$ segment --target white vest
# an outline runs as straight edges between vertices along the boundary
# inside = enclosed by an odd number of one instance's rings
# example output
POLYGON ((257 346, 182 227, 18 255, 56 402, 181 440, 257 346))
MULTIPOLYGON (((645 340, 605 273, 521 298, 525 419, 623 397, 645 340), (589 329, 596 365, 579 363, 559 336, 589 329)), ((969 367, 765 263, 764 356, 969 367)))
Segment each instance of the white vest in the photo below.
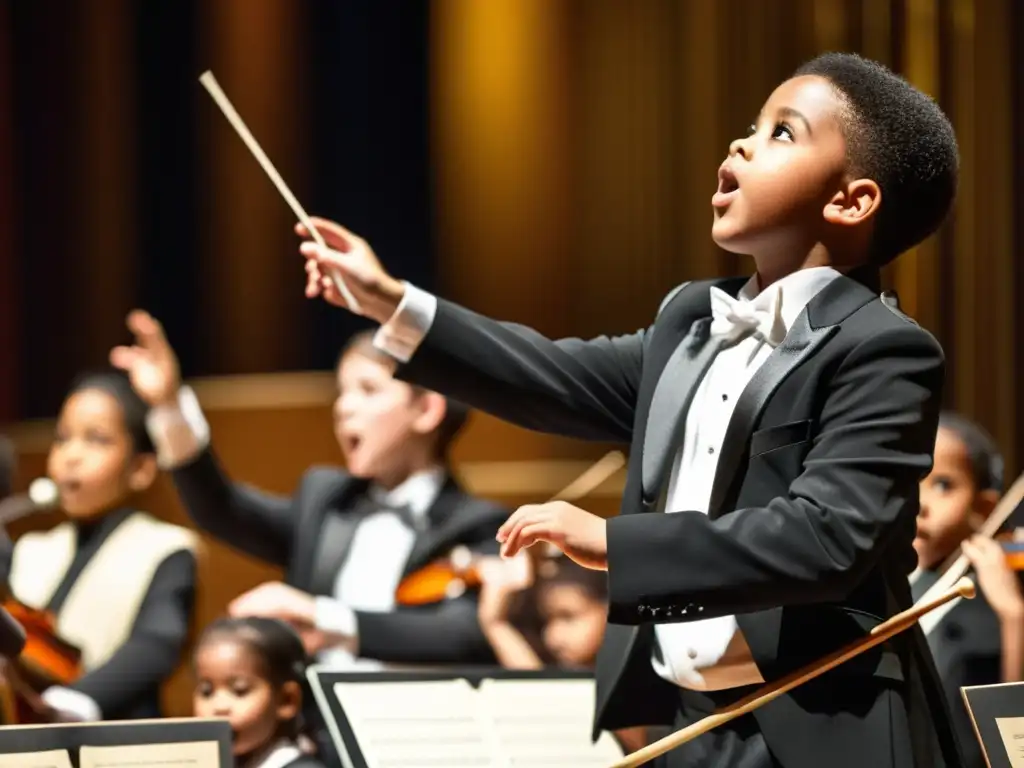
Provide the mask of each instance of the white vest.
MULTIPOLYGON (((81 650, 84 671, 89 671, 104 664, 127 640, 157 568, 168 556, 182 550, 197 551, 199 538, 190 530, 161 521, 145 513, 137 512, 128 517, 110 533, 76 580, 56 617, 58 635, 81 650)), ((29 607, 45 610, 71 565, 77 549, 77 534, 73 524, 65 522, 45 532, 33 532, 20 537, 15 545, 9 585, 14 596, 29 607)))

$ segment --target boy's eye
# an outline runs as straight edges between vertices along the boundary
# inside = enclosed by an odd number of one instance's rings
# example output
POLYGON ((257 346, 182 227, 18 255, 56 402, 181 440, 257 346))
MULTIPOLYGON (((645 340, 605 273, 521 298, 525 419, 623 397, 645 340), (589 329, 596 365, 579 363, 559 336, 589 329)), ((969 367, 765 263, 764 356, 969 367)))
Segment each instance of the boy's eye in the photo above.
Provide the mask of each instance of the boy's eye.
POLYGON ((748 126, 747 133, 747 137, 754 135, 757 131, 757 125, 753 123, 748 126))
POLYGON ((780 139, 788 141, 793 141, 793 133, 790 127, 784 123, 779 123, 773 128, 772 137, 774 139, 780 139))

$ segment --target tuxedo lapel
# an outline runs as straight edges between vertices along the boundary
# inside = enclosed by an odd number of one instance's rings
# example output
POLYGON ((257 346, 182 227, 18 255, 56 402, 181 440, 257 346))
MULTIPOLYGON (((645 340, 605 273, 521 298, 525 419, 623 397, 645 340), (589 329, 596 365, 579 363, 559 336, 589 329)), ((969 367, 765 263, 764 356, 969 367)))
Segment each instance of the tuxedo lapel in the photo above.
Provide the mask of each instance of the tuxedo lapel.
POLYGON ((716 471, 709 507, 709 515, 714 518, 723 512, 721 508, 739 468, 747 456, 751 434, 769 400, 783 381, 802 363, 807 359, 830 337, 837 327, 812 328, 805 310, 798 318, 780 345, 776 347, 742 392, 728 426, 716 471))
POLYGON ((725 506, 738 473, 749 458, 750 439, 768 402, 786 378, 817 351, 839 328, 841 322, 859 307, 876 298, 876 294, 861 283, 849 277, 842 276, 835 279, 812 299, 797 318, 785 337, 755 374, 741 394, 729 423, 719 459, 709 505, 709 516, 716 517, 728 511, 725 506))
POLYGON ((348 556, 357 527, 372 509, 369 505, 360 505, 358 509, 343 513, 331 510, 325 512, 313 554, 310 560, 311 570, 309 581, 309 591, 315 595, 333 596, 336 580, 348 556))
MULTIPOLYGON (((422 567, 441 554, 457 540, 459 531, 465 526, 465 522, 458 513, 466 497, 454 480, 449 477, 427 515, 430 524, 417 534, 403 573, 403 576, 422 567)), ((474 526, 480 522, 474 519, 469 521, 474 526)))
POLYGON ((721 342, 710 337, 711 317, 694 321, 687 335, 670 356, 658 379, 652 398, 644 438, 642 457, 642 485, 645 504, 652 505, 660 497, 672 459, 682 440, 685 418, 697 387, 721 346, 721 342))
POLYGON ((364 481, 357 481, 345 474, 332 474, 304 489, 296 504, 302 519, 287 579, 289 584, 315 593, 314 584, 323 581, 323 574, 327 567, 324 559, 337 559, 339 566, 347 554, 356 527, 348 514, 348 506, 365 492, 367 485, 364 481), (329 527, 331 542, 339 547, 333 550, 325 545, 325 532, 329 527))

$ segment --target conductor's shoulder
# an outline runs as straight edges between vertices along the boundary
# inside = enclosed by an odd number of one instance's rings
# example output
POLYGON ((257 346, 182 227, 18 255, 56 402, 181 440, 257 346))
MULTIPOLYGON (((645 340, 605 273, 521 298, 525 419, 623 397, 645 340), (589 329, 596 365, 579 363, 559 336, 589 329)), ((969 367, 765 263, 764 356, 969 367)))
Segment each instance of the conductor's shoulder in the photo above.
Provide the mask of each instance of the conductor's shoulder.
POLYGON ((862 328, 862 332, 879 343, 898 346, 909 352, 913 350, 929 353, 940 358, 944 358, 942 347, 936 338, 913 318, 902 310, 896 293, 891 290, 882 293, 865 307, 870 313, 871 320, 867 326, 862 328))
POLYGON ((699 281, 687 281, 680 284, 673 288, 663 299, 658 309, 657 316, 660 317, 663 313, 671 308, 685 304, 687 297, 697 292, 702 288, 706 291, 710 286, 715 284, 715 280, 703 280, 699 281))

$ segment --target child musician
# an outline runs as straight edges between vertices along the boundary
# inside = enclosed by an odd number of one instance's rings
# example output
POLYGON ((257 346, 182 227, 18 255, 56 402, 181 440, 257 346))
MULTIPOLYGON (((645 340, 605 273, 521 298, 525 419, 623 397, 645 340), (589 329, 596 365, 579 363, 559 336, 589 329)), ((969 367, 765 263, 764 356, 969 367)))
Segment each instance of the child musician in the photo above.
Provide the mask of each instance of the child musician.
POLYGON ((209 625, 198 642, 194 656, 196 684, 193 700, 193 710, 196 717, 226 718, 230 723, 234 738, 233 749, 238 768, 321 768, 323 763, 305 753, 301 746, 306 655, 302 640, 289 625, 278 620, 255 617, 221 619, 209 625))
POLYGON ((921 484, 917 534, 914 544, 919 556, 919 569, 912 578, 912 594, 918 600, 942 574, 938 569, 960 546, 971 562, 981 593, 973 600, 960 602, 942 618, 928 636, 968 765, 974 768, 986 766, 960 693, 960 687, 1024 680, 1024 595, 1017 575, 1007 566, 1004 552, 997 541, 973 534, 997 503, 1003 484, 1002 459, 992 439, 980 426, 955 413, 943 413, 940 419, 932 471, 921 484))
MULTIPOLYGON (((879 269, 934 232, 948 214, 958 181, 958 148, 949 121, 933 101, 884 67, 851 54, 827 54, 807 63, 770 95, 746 136, 733 142, 719 172, 711 236, 723 249, 753 257, 752 277, 687 283, 668 294, 651 326, 633 335, 552 341, 520 325, 495 322, 388 276, 365 241, 322 219, 314 222, 331 249, 306 241, 307 293, 346 306, 330 275, 339 273, 359 303, 360 313, 382 324, 375 343, 405 363, 397 374, 523 426, 588 439, 632 442, 622 514, 607 521, 564 502, 519 508, 498 533, 508 556, 540 540, 553 543, 582 565, 608 571, 610 619, 597 665, 597 729, 671 723, 680 728, 867 633, 887 616, 909 607, 918 483, 930 464, 944 380, 944 358, 937 341, 878 295, 879 269)), ((916 630, 666 754, 667 765, 805 768, 962 764, 923 636, 916 630)))
MULTIPOLYGON (((483 583, 480 593, 478 614, 481 626, 502 666, 511 669, 542 669, 546 662, 516 625, 512 617, 512 608, 515 600, 525 598, 533 602, 539 612, 543 655, 554 660, 559 666, 570 669, 594 669, 606 624, 607 606, 607 580, 602 572, 583 568, 564 557, 544 562, 550 568, 533 579, 531 562, 524 553, 512 559, 486 558, 480 566, 483 583)), ((647 744, 643 727, 616 731, 615 736, 626 750, 632 752, 647 744)))
MULTIPOLYGON (((487 664, 494 656, 477 623, 475 594, 469 593, 414 607, 396 604, 396 592, 401 580, 460 546, 481 553, 496 553, 495 533, 508 511, 468 494, 453 479, 447 461, 448 449, 465 421, 467 411, 442 396, 393 378, 394 362, 375 348, 369 335, 356 335, 341 353, 337 368, 338 396, 334 408, 334 427, 347 469, 310 468, 291 497, 274 496, 228 480, 209 445, 209 429, 193 392, 181 382, 176 357, 156 320, 143 312, 134 312, 128 320, 136 345, 112 350, 112 362, 128 371, 141 396, 154 407, 149 426, 163 465, 168 468, 187 511, 202 529, 248 554, 286 569, 286 583, 266 583, 237 599, 228 609, 234 616, 265 616, 287 621, 300 632, 311 656, 337 667, 379 669, 382 662, 410 664, 487 664)), ((322 757, 333 760, 331 743, 321 727, 317 735, 322 757)), ((311 722, 319 717, 314 710, 306 710, 311 722)))
POLYGON ((72 387, 61 409, 47 463, 47 474, 58 485, 61 505, 69 520, 45 532, 28 533, 17 539, 8 565, 10 591, 23 604, 55 614, 57 635, 81 650, 84 675, 68 687, 49 687, 36 704, 45 718, 69 720, 107 720, 160 717, 160 688, 180 661, 190 630, 195 592, 197 540, 192 533, 134 509, 132 498, 152 485, 157 473, 156 459, 145 428, 146 408, 122 373, 113 371, 83 375, 72 387))

